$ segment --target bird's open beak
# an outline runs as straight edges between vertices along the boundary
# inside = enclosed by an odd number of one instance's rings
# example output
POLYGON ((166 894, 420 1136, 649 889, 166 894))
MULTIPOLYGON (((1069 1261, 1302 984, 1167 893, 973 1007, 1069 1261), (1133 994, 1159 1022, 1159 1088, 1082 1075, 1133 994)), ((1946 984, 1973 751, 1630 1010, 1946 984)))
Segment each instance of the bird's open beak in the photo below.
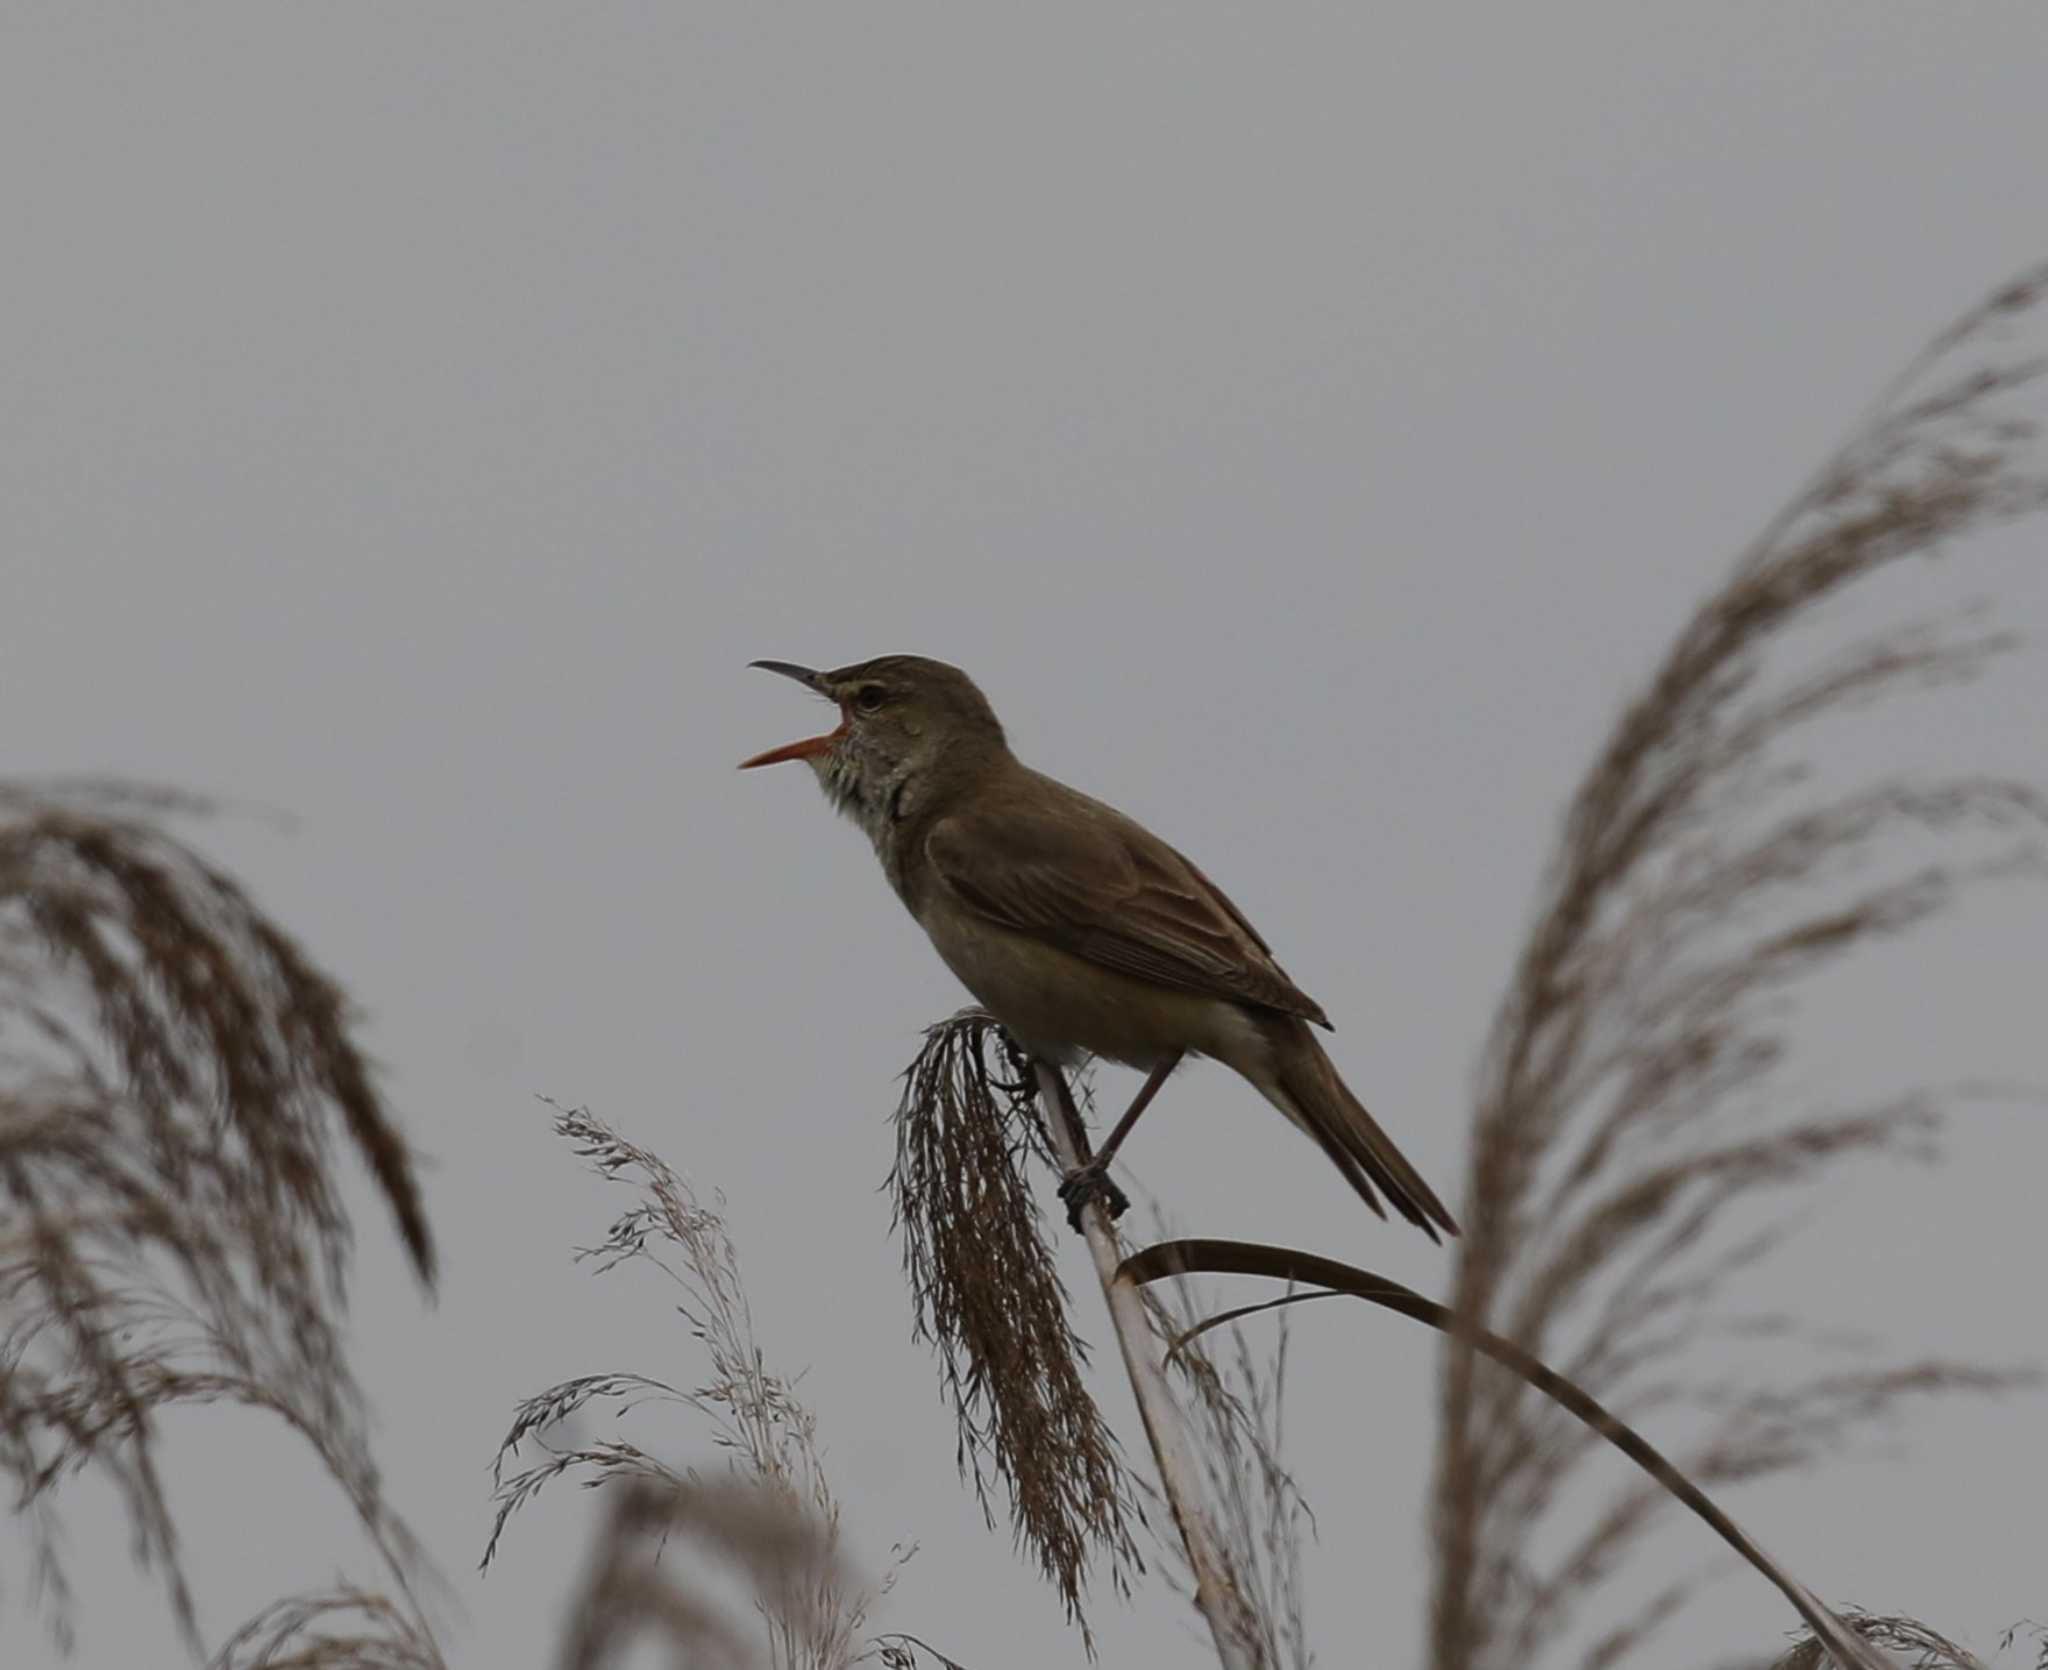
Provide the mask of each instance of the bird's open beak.
POLYGON ((820 686, 820 674, 816 671, 796 664, 774 660, 757 660, 749 663, 749 667, 770 671, 792 679, 819 693, 823 693, 820 686))
MULTIPOLYGON (((741 762, 740 770, 792 760, 807 759, 828 751, 847 733, 848 723, 843 714, 840 725, 830 733, 793 742, 760 754, 741 762)), ((757 660, 749 665, 790 677, 818 694, 827 695, 816 671, 792 663, 770 660, 757 660)))

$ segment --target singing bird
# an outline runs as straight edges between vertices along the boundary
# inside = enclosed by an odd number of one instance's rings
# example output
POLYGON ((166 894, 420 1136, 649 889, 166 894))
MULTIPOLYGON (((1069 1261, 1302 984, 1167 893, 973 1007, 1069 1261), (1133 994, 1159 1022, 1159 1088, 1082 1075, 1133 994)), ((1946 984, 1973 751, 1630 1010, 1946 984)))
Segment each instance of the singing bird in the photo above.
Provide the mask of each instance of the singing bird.
POLYGON ((1185 1056, 1211 1057, 1236 1071, 1321 1148, 1370 1207, 1384 1217, 1379 1195, 1432 1237, 1458 1228, 1436 1195, 1345 1084, 1309 1026, 1331 1028, 1323 1009, 1291 981, 1242 912, 1184 856, 1124 814, 1020 763, 984 693, 959 668, 921 657, 892 655, 825 672, 773 660, 751 664, 793 679, 839 706, 834 730, 757 755, 742 768, 805 760, 833 804, 865 830, 894 889, 954 974, 1025 1049, 1057 1064, 1097 1055, 1147 1072, 1146 1083, 1101 1150, 1061 1191, 1075 1211, 1088 1195, 1107 1191, 1106 1164, 1168 1075, 1185 1056))

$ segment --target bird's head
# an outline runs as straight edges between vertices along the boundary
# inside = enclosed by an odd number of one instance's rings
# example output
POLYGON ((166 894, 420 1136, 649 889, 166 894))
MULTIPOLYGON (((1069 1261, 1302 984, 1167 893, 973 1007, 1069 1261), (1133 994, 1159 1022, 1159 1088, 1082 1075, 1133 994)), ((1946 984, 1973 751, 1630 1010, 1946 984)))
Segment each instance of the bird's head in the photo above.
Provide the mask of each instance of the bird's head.
POLYGON ((882 844, 886 832, 950 783, 964 781, 1007 751, 1002 728, 986 698, 969 677, 956 667, 923 657, 891 655, 824 672, 780 661, 757 661, 750 664, 789 677, 838 705, 839 721, 834 730, 773 749, 742 762, 742 769, 793 760, 808 761, 831 800, 882 844))

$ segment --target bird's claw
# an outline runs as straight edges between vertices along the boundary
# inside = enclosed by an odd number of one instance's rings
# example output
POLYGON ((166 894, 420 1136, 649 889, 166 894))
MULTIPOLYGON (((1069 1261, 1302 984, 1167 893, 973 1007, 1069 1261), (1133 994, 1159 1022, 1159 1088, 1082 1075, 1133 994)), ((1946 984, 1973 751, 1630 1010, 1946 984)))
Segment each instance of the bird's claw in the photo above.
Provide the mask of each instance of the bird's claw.
POLYGON ((1057 1190, 1060 1199, 1066 1204, 1069 1226, 1078 1234, 1082 1229, 1081 1214, 1086 1205, 1099 1199, 1112 1222, 1129 1209, 1129 1199, 1100 1163, 1092 1162, 1068 1172, 1057 1190))

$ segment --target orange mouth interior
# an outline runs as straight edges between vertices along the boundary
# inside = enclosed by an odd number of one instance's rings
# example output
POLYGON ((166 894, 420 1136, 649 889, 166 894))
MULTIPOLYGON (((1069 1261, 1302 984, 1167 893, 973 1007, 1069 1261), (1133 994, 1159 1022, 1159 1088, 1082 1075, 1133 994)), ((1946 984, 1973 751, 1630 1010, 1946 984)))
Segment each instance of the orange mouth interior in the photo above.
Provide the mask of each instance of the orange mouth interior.
POLYGON ((840 723, 833 731, 819 736, 798 740, 767 751, 741 762, 740 769, 748 769, 793 760, 808 759, 830 751, 850 730, 850 718, 843 713, 840 723))

